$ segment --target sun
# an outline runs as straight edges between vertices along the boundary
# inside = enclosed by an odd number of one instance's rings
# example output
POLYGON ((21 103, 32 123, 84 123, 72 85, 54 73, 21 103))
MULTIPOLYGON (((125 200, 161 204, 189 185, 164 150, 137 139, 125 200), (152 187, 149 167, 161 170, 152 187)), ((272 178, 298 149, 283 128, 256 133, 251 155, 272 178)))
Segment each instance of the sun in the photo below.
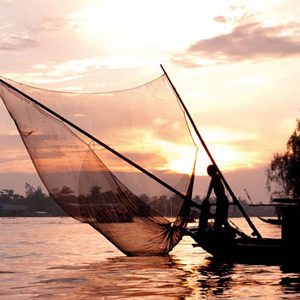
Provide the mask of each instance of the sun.
POLYGON ((185 174, 191 174, 192 172, 195 159, 196 155, 196 152, 194 148, 180 145, 173 145, 173 149, 174 151, 172 156, 168 157, 167 158, 167 163, 166 167, 167 169, 176 173, 185 174))
MULTIPOLYGON (((256 152, 251 152, 243 151, 234 147, 224 144, 216 144, 211 147, 211 154, 216 164, 217 164, 221 171, 231 171, 239 169, 256 167, 255 166, 262 163, 262 161, 260 158, 260 153, 256 152)), ((172 171, 176 173, 185 174, 190 174, 192 173, 195 154, 196 153, 194 148, 185 147, 181 146, 177 146, 175 155, 168 158, 167 168, 172 171)), ((211 160, 203 148, 199 148, 197 156, 196 169, 195 174, 200 176, 207 175, 206 169, 208 165, 212 164, 211 160)))

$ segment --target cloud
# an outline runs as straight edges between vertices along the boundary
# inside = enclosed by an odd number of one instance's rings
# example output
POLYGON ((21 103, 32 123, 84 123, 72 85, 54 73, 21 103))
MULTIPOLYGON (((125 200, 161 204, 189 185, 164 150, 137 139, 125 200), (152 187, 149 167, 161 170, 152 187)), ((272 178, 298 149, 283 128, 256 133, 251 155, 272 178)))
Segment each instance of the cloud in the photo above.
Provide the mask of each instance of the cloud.
POLYGON ((227 19, 226 21, 226 17, 222 16, 218 16, 214 18, 214 22, 215 21, 219 23, 226 23, 227 19))
POLYGON ((27 48, 33 48, 38 46, 38 44, 36 40, 27 37, 17 36, 9 36, 5 38, 2 37, 1 39, 0 46, 0 51, 16 51, 23 50, 27 48))
MULTIPOLYGON (((176 62, 187 67, 198 67, 207 64, 207 60, 216 63, 226 63, 244 61, 254 61, 264 59, 275 59, 293 56, 300 55, 300 24, 294 23, 285 25, 265 27, 260 22, 253 22, 237 26, 229 33, 213 37, 214 38, 200 40, 189 47, 185 52, 177 54, 173 59, 176 62)), ((221 17, 216 19, 221 22, 221 17)))
POLYGON ((68 20, 63 18, 44 18, 41 25, 41 30, 46 31, 55 31, 60 30, 64 28, 65 28, 68 23, 68 20))
POLYGON ((73 60, 68 60, 61 63, 56 63, 52 62, 40 64, 36 64, 32 65, 33 72, 21 73, 16 73, 8 72, 3 74, 4 77, 19 81, 23 83, 38 84, 48 84, 57 83, 75 80, 80 79, 83 75, 91 72, 102 67, 100 59, 97 57, 92 57, 94 58, 89 58, 73 60))
POLYGON ((23 145, 19 136, 15 134, 11 135, 7 134, 0 134, 0 141, 1 139, 0 150, 1 154, 0 161, 0 172, 8 172, 17 171, 24 172, 33 171, 33 167, 29 157, 23 145))
POLYGON ((46 32, 53 32, 62 30, 71 27, 70 22, 67 18, 53 17, 44 17, 38 25, 34 25, 28 26, 27 27, 28 30, 33 33, 46 32))
POLYGON ((43 18, 38 25, 33 25, 21 27, 15 22, 13 23, 9 20, 0 16, 0 51, 20 51, 29 48, 34 48, 39 46, 37 35, 42 32, 53 32, 61 30, 68 26, 68 20, 63 18, 43 18))
POLYGON ((0 19, 0 50, 1 52, 8 51, 18 51, 23 50, 29 48, 34 48, 38 46, 38 42, 34 39, 30 37, 30 36, 26 31, 22 31, 18 33, 14 32, 13 31, 13 25, 10 23, 0 19))

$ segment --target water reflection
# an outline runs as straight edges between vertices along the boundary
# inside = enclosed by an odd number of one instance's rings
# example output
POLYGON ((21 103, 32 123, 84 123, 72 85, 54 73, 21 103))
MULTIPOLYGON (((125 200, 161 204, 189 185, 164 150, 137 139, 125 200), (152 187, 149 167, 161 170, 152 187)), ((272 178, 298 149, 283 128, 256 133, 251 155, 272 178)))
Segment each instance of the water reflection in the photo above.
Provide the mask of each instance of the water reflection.
POLYGON ((191 289, 183 284, 187 275, 185 271, 181 270, 171 256, 157 257, 122 257, 111 258, 103 262, 72 267, 68 266, 61 266, 50 268, 47 277, 35 282, 35 285, 45 292, 39 296, 43 298, 46 297, 57 298, 68 297, 68 299, 95 299, 100 297, 112 299, 129 299, 134 298, 161 299, 165 298, 172 299, 185 299, 192 293, 191 289), (43 288, 47 284, 47 289, 43 288))
POLYGON ((193 261, 186 264, 185 260, 175 255, 160 257, 129 257, 121 256, 110 258, 96 263, 59 265, 54 267, 49 267, 43 276, 37 276, 35 282, 22 288, 24 293, 27 289, 38 298, 47 299, 137 299, 187 299, 191 300, 202 299, 238 299, 242 296, 246 299, 253 297, 268 297, 272 294, 275 298, 284 295, 290 294, 294 295, 300 291, 300 279, 297 273, 287 273, 285 277, 280 276, 279 267, 274 266, 250 265, 241 265, 221 262, 212 258, 205 258, 193 261))
POLYGON ((144 299, 179 299, 222 298, 222 295, 232 287, 233 264, 225 264, 215 260, 204 260, 197 264, 192 264, 189 269, 177 258, 172 256, 156 257, 126 257, 122 256, 107 259, 106 261, 97 263, 75 266, 59 266, 50 268, 46 278, 42 278, 34 284, 36 288, 44 292, 38 296, 43 297, 57 298, 68 297, 68 299, 95 299, 100 296, 104 298, 115 299, 129 299, 133 298, 144 299))
MULTIPOLYGON (((180 243, 168 256, 160 257, 127 257, 123 255, 95 231, 88 226, 68 218, 19 218, 17 219, 1 219, 0 276, 0 299, 81 299, 157 299, 161 300, 170 299, 185 299, 189 300, 208 299, 283 299, 287 298, 300 299, 300 285, 299 272, 288 270, 282 270, 280 266, 255 265, 222 263, 213 259, 201 247, 193 247, 193 241, 188 237, 184 237, 180 243)), ((265 231, 270 227, 266 223, 265 231)))
POLYGON ((224 292, 230 289, 232 285, 233 264, 229 263, 223 263, 219 261, 212 258, 213 259, 207 260, 207 265, 202 265, 198 267, 199 277, 198 281, 199 283, 199 288, 200 294, 209 297, 220 295, 224 294, 224 292))
POLYGON ((289 276, 283 277, 280 281, 280 283, 282 287, 283 292, 286 294, 290 293, 294 294, 300 292, 300 274, 294 275, 296 274, 290 274, 289 276))

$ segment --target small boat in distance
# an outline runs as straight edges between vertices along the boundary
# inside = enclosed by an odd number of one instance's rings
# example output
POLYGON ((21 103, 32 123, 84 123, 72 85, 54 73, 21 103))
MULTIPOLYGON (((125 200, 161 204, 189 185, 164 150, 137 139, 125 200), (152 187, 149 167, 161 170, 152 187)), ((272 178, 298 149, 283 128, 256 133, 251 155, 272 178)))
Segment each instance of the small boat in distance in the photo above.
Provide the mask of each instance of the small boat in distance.
POLYGON ((280 208, 279 208, 277 203, 274 203, 274 202, 278 202, 278 198, 274 198, 272 203, 264 204, 249 204, 249 206, 256 207, 274 207, 275 209, 275 213, 277 214, 277 218, 273 217, 274 218, 267 218, 259 216, 258 217, 261 221, 270 224, 277 225, 281 225, 282 223, 282 214, 280 208))
POLYGON ((282 224, 282 220, 278 218, 270 218, 258 217, 260 220, 266 223, 276 225, 280 225, 282 224))

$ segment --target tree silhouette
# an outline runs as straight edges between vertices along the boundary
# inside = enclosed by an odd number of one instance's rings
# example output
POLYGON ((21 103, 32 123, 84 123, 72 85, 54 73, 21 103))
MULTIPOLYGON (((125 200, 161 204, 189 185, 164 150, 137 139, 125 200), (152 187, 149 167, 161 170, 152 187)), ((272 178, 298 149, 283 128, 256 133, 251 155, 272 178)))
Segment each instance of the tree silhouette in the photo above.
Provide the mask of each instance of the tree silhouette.
POLYGON ((0 202, 3 203, 9 203, 14 204, 24 200, 24 197, 20 195, 15 193, 14 190, 10 189, 4 189, 0 191, 0 202))
POLYGON ((296 128, 290 137, 287 143, 286 147, 286 151, 283 153, 277 153, 274 155, 269 168, 267 170, 267 177, 266 186, 270 192, 272 188, 272 183, 275 183, 281 189, 273 191, 273 195, 284 197, 288 197, 299 198, 300 196, 300 120, 298 118, 296 128))

